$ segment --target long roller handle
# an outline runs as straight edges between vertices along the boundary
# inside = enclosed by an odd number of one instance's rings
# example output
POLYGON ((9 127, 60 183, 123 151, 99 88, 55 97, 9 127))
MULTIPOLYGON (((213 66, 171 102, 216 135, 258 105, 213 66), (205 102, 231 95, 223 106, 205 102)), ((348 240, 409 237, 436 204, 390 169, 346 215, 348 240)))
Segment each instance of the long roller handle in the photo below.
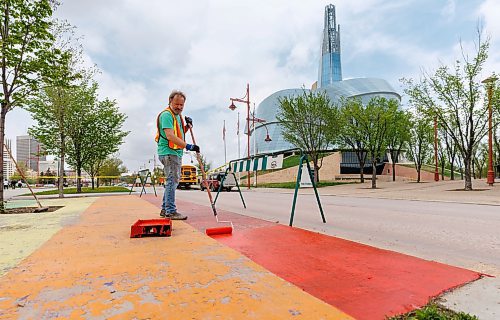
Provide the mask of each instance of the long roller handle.
MULTIPOLYGON (((197 161, 198 161, 200 169, 202 173, 202 184, 205 184, 205 188, 206 188, 209 199, 213 212, 214 216, 217 217, 217 213, 212 197, 211 193, 206 182, 206 174, 204 168, 204 166, 201 160, 200 153, 196 152, 197 161)), ((188 130, 190 131, 193 143, 194 144, 196 145, 196 141, 193 132, 192 127, 188 130)))

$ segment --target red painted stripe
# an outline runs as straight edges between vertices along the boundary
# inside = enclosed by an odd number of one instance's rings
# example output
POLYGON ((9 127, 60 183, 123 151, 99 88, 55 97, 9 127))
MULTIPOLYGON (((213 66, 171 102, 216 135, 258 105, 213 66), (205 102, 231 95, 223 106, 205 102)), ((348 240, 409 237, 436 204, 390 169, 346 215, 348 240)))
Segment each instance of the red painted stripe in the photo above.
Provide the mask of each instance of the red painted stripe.
POLYGON ((446 290, 479 278, 480 274, 475 272, 372 247, 341 239, 286 226, 278 225, 271 227, 234 231, 233 237, 220 237, 219 241, 243 253, 257 263, 286 280, 300 287, 309 293, 353 316, 358 319, 382 319, 386 316, 391 316, 407 312, 426 304, 430 298, 438 295, 446 290))
MULTIPOLYGON (((449 289, 480 278, 479 273, 406 255, 304 230, 276 224, 221 210, 220 216, 233 221, 234 227, 232 236, 215 236, 218 241, 240 252, 275 274, 358 319, 379 319, 407 312, 424 305, 432 298, 449 289)), ((210 208, 186 202, 179 202, 179 207, 185 208, 184 212, 190 216, 187 222, 202 231, 214 227, 214 218, 210 214, 210 208)), ((154 203, 159 203, 154 199, 149 199, 154 203)))

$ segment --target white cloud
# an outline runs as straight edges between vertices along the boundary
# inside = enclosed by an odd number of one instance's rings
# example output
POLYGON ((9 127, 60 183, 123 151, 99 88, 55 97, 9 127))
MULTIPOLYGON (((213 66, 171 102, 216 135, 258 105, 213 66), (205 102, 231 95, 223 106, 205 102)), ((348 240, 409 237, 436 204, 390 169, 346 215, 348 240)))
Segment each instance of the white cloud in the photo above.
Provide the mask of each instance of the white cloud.
POLYGON ((500 74, 500 56, 496 53, 500 51, 500 19, 498 19, 498 12, 500 12, 500 2, 495 0, 485 0, 481 5, 478 11, 484 20, 484 30, 487 36, 491 38, 489 53, 489 58, 484 71, 486 77, 492 74, 490 73, 496 72, 496 74, 500 74))
POLYGON ((450 21, 451 21, 454 19, 456 12, 456 7, 455 0, 447 0, 447 1, 444 7, 442 8, 441 13, 441 14, 445 20, 450 21))

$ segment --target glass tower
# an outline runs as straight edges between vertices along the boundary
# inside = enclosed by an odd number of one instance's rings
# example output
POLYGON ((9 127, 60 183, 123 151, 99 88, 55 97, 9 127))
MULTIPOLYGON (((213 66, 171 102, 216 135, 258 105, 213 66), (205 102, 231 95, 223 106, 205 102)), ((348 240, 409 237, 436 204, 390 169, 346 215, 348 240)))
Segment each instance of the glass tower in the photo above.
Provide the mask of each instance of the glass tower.
POLYGON ((318 81, 318 88, 327 86, 337 81, 342 81, 341 59, 340 52, 340 25, 336 25, 335 5, 330 4, 325 7, 324 24, 323 39, 321 49, 321 54, 318 81))

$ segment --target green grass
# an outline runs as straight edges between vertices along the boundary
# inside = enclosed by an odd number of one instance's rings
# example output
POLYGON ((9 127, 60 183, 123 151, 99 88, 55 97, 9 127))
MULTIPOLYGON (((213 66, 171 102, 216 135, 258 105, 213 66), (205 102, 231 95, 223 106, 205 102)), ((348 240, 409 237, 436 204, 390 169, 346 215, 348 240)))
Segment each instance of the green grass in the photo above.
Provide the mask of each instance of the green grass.
MULTIPOLYGON (((300 155, 293 155, 288 157, 283 160, 283 165, 282 169, 290 168, 291 167, 298 166, 300 159, 300 155)), ((324 157, 326 157, 332 154, 333 153, 321 153, 319 156, 320 159, 324 157)), ((310 162, 311 161, 311 157, 309 156, 308 158, 310 162)))
POLYGON ((419 309, 406 314, 388 318, 388 320, 479 320, 477 317, 472 315, 461 312, 458 313, 445 308, 439 305, 434 302, 432 302, 427 305, 419 309))
POLYGON ((300 155, 293 155, 286 158, 284 158, 283 163, 282 169, 290 168, 291 167, 298 166, 300 159, 300 155))
MULTIPOLYGON (((82 187, 82 193, 102 193, 123 192, 128 192, 131 190, 129 189, 124 187, 116 186, 112 186, 110 187, 101 187, 93 189, 90 187, 82 187)), ((54 190, 50 190, 38 192, 35 192, 36 195, 55 195, 59 193, 60 192, 56 189, 54 190)), ((64 194, 76 194, 77 190, 75 186, 74 188, 64 188, 64 194)), ((22 194, 25 195, 31 195, 31 193, 26 193, 28 194, 22 194)))
MULTIPOLYGON (((258 183, 257 187, 268 188, 279 188, 294 189, 296 184, 296 182, 285 182, 281 183, 261 183, 263 184, 258 183)), ((321 182, 316 186, 319 188, 328 186, 332 186, 345 184, 354 183, 352 182, 328 182, 324 181, 326 182, 321 182)))

